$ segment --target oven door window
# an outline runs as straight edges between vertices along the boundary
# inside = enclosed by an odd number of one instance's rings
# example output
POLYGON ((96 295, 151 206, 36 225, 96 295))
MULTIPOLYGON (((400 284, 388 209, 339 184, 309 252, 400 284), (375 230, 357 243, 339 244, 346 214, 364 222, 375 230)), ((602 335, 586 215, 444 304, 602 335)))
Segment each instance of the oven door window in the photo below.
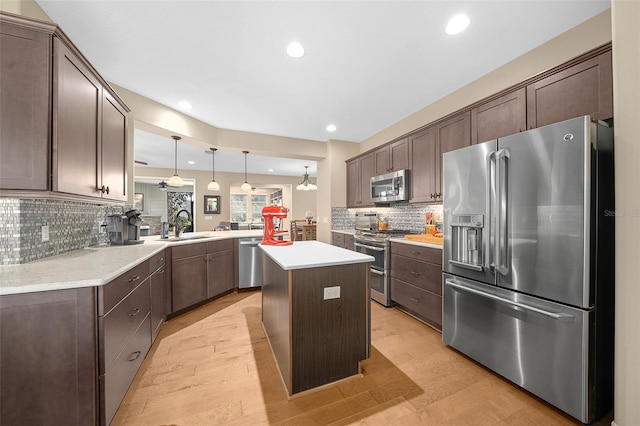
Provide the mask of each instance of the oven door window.
POLYGON ((385 249, 382 247, 372 246, 356 242, 355 247, 356 251, 360 253, 372 256, 375 260, 371 264, 371 268, 379 270, 380 272, 384 271, 385 267, 385 249))

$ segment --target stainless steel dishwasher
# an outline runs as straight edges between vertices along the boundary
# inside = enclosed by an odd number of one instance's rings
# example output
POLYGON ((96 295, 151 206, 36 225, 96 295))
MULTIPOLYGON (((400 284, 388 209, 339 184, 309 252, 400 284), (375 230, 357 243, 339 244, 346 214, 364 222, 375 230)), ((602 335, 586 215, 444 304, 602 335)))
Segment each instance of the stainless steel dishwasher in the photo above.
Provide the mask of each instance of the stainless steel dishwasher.
POLYGON ((249 237, 238 239, 239 275, 239 289, 257 287, 261 287, 262 283, 262 254, 259 245, 262 241, 262 237, 249 237))

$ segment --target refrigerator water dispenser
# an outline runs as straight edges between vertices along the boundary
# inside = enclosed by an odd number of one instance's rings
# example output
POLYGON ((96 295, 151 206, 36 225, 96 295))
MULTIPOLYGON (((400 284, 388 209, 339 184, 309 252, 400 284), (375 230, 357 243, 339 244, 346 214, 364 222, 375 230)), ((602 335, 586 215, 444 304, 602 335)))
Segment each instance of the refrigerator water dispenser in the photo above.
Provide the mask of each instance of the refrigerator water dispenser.
POLYGON ((452 215, 450 224, 451 228, 451 234, 452 250, 450 264, 477 271, 483 271, 483 238, 484 216, 477 214, 469 215, 452 215))

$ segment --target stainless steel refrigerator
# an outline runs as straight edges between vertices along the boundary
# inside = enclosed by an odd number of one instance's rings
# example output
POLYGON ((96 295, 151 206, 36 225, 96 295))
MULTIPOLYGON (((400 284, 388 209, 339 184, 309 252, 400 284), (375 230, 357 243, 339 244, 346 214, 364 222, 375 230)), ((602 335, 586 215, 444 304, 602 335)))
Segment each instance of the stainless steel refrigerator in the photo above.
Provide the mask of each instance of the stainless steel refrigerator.
POLYGON ((443 205, 444 221, 443 282, 443 342, 458 350, 584 423, 593 421, 611 410, 613 396, 614 210, 613 161, 613 130, 584 116, 443 154, 443 205))

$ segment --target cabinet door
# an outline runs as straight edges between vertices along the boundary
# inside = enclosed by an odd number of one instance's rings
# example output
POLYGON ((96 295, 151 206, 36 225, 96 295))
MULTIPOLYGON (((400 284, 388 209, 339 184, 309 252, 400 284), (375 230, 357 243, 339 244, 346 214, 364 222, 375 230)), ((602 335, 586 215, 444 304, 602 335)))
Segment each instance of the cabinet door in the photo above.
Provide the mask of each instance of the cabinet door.
POLYGON ((359 159, 354 159, 346 163, 347 185, 347 198, 346 202, 348 207, 358 207, 361 202, 360 168, 360 163, 359 159))
POLYGON ((166 275, 165 266, 163 265, 150 276, 151 308, 151 324, 152 340, 155 340, 161 326, 165 319, 167 314, 166 305, 166 296, 165 287, 166 275))
POLYGON ((97 345, 96 304, 95 287, 61 290, 0 296, 0 425, 97 425, 97 345))
POLYGON ((391 160, 390 159, 390 152, 389 145, 384 145, 384 146, 374 151, 374 163, 375 175, 381 175, 389 172, 391 160))
POLYGON ((611 51, 609 51, 527 86, 527 118, 529 129, 543 126, 583 115, 590 115, 592 119, 601 120, 613 117, 613 100, 611 51))
POLYGON ((233 289, 234 285, 234 271, 233 250, 226 250, 208 254, 208 291, 207 295, 209 298, 214 297, 233 289))
POLYGON ((370 206, 374 205, 371 195, 370 182, 371 177, 375 176, 374 163, 374 158, 373 154, 367 154, 367 155, 360 157, 360 174, 361 200, 360 207, 370 206))
POLYGON ((200 255, 181 259, 173 260, 172 265, 172 304, 174 312, 203 301, 207 299, 207 268, 208 264, 206 255, 200 255))
POLYGON ((436 158, 435 178, 436 186, 435 185, 436 192, 434 201, 442 201, 442 188, 441 184, 442 178, 442 154, 451 151, 471 145, 470 124, 470 112, 468 111, 451 118, 442 123, 436 125, 436 130, 437 146, 438 150, 436 158))
POLYGON ((126 201, 126 162, 127 140, 127 125, 126 113, 118 103, 107 91, 103 91, 103 106, 102 125, 101 148, 101 179, 100 186, 106 188, 102 198, 126 201))
POLYGON ((3 21, 0 25, 0 89, 2 100, 0 104, 0 167, 0 188, 6 189, 49 190, 49 169, 50 89, 51 85, 50 56, 50 36, 43 32, 14 26, 3 21))
POLYGON ((476 144, 521 132, 526 130, 526 88, 521 88, 477 107, 471 109, 471 143, 476 144))
POLYGON ((62 41, 54 37, 55 64, 54 69, 54 108, 53 155, 53 187, 54 191, 90 196, 98 196, 98 168, 99 128, 102 100, 102 88, 99 82, 84 65, 62 41))
POLYGON ((429 202, 434 200, 435 188, 436 151, 436 136, 435 127, 430 127, 408 138, 409 140, 410 174, 410 182, 411 202, 429 202))
POLYGON ((408 138, 407 138, 394 142, 389 145, 390 159, 390 171, 395 171, 407 169, 409 168, 409 147, 408 138))

